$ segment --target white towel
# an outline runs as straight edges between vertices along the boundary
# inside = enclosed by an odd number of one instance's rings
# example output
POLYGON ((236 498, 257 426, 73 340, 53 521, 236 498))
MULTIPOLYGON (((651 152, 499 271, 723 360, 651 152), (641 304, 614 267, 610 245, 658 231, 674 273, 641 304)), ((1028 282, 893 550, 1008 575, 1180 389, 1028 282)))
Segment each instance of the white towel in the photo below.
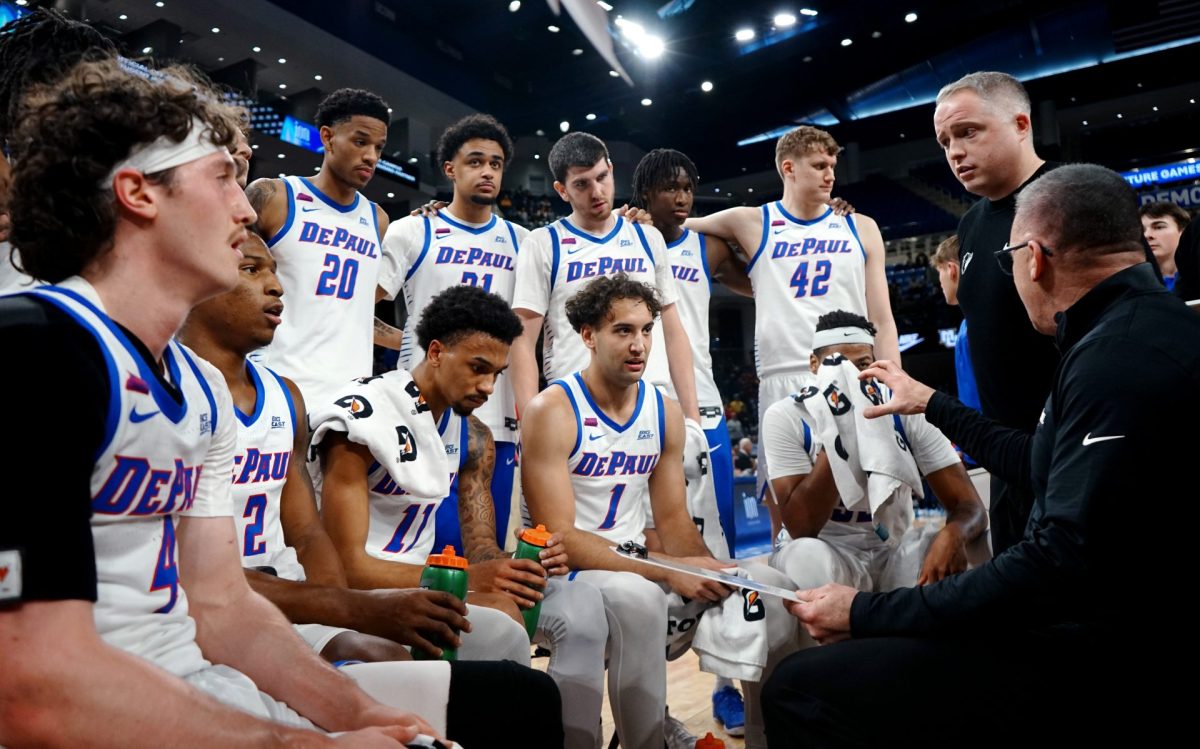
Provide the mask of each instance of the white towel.
POLYGON ((826 450, 835 482, 844 507, 852 511, 871 511, 878 537, 894 546, 913 521, 912 496, 922 496, 921 479, 898 418, 865 419, 862 412, 866 407, 888 402, 891 392, 875 380, 859 381, 857 367, 839 353, 823 360, 815 376, 815 384, 805 387, 793 397, 816 436, 826 450))
POLYGON ((379 376, 351 381, 314 405, 309 403, 312 440, 309 468, 319 489, 320 473, 316 448, 330 431, 345 433, 350 441, 368 447, 374 459, 406 493, 422 499, 441 499, 450 493, 450 472, 442 439, 426 404, 410 374, 402 369, 379 376))
MULTIPOLYGON (((700 619, 692 646, 698 655, 700 670, 732 679, 755 682, 761 679, 768 655, 767 609, 763 594, 743 588, 727 597, 720 606, 708 609, 700 619)), ((740 577, 754 579, 746 570, 739 568, 727 571, 740 577)))
POLYGON ((710 460, 710 450, 707 437, 700 424, 690 419, 685 419, 684 471, 686 483, 686 500, 689 513, 700 532, 706 548, 717 558, 729 558, 730 552, 720 520, 710 460))

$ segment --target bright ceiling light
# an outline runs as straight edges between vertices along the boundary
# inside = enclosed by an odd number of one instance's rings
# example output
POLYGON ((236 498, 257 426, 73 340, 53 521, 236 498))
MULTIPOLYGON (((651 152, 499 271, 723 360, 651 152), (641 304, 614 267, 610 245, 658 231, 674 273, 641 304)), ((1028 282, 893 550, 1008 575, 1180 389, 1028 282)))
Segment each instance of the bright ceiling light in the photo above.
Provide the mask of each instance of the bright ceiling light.
POLYGON ((756 35, 754 30, 750 28, 740 28, 735 33, 735 39, 740 42, 747 42, 753 40, 756 35))
POLYGON ((908 23, 912 23, 918 20, 918 14, 914 12, 910 12, 905 15, 904 20, 908 23))
POLYGON ((818 15, 818 11, 813 9, 806 8, 802 8, 800 11, 801 14, 805 16, 814 17, 818 15))
POLYGON ((618 72, 614 70, 609 70, 609 75, 614 78, 619 77, 620 74, 618 72))
POLYGON ((794 14, 787 12, 783 12, 775 15, 773 19, 774 25, 778 28, 785 28, 793 26, 797 22, 797 18, 794 14))
POLYGON ((142 53, 144 54, 148 54, 152 53, 153 49, 153 48, 149 46, 142 48, 142 53))
POLYGON ((706 80, 701 83, 700 87, 703 92, 710 92, 713 90, 714 86, 712 82, 706 80))
POLYGON ((550 25, 546 28, 552 33, 557 33, 561 30, 558 26, 554 25, 550 25))
POLYGON ((285 83, 280 83, 279 86, 280 89, 285 89, 287 88, 287 84, 285 83))
POLYGON ((849 38, 845 38, 841 40, 840 46, 847 47, 853 44, 853 40, 849 38))
POLYGON ((572 50, 572 55, 577 56, 581 56, 584 52, 585 51, 581 48, 576 48, 572 50))
POLYGON ((515 13, 520 9, 521 5, 520 0, 512 0, 508 6, 508 10, 515 13))
POLYGON ((665 42, 659 37, 648 33, 637 46, 642 56, 648 59, 656 59, 661 56, 665 51, 665 42))
POLYGON ((278 58, 278 63, 281 64, 286 64, 287 61, 286 58, 278 58))
POLYGON ((608 3, 601 0, 597 0, 597 5, 607 12, 611 12, 613 10, 613 6, 608 3))
POLYGON ((596 119, 596 115, 593 113, 588 113, 586 116, 586 120, 590 121, 594 121, 596 119))
POLYGON ((533 158, 536 160, 539 160, 540 158, 540 154, 534 154, 533 158))
POLYGON ((559 123, 559 128, 561 132, 566 133, 570 130, 570 123, 565 120, 559 123))
POLYGON ((642 105, 647 107, 652 105, 652 99, 648 98, 644 98, 640 101, 642 105))
POLYGON ((388 192, 387 195, 388 198, 393 198, 395 197, 395 193, 393 192, 388 192))
POLYGON ((320 74, 316 74, 312 77, 317 81, 321 81, 324 77, 320 74))
POLYGON ((262 51, 261 47, 256 45, 252 47, 252 51, 256 53, 260 53, 262 51))
POLYGON ((219 34, 220 32, 220 28, 218 27, 211 27, 211 32, 215 34, 219 34))
POLYGON ((128 15, 126 14, 120 14, 119 16, 119 20, 126 20, 128 19, 128 15))

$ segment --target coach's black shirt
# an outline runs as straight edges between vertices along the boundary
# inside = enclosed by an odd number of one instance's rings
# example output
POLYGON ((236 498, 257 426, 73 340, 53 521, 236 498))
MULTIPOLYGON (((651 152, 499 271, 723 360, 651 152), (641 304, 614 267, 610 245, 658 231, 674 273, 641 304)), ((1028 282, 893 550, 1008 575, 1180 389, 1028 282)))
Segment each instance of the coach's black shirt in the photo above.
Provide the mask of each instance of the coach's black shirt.
POLYGON ((1051 339, 1035 331, 1016 291, 1013 279, 1002 272, 994 256, 1009 241, 1017 194, 1031 182, 1059 165, 1046 162, 1013 193, 1000 200, 979 199, 963 216, 958 227, 961 271, 958 298, 967 326, 970 353, 983 413, 1006 426, 1032 431, 1048 392, 1059 356, 1051 339))
POLYGON ((1078 637, 1113 648, 1129 647, 1139 637, 1158 637, 1178 624, 1170 607, 1183 599, 1165 592, 1182 581, 1196 521, 1196 431, 1200 415, 1200 317, 1162 286, 1151 264, 1142 263, 1118 272, 1096 286, 1058 318, 1057 341, 1063 357, 1033 437, 1004 428, 940 395, 931 400, 926 416, 983 465, 1033 489, 1035 503, 1022 541, 982 566, 927 586, 882 593, 859 593, 852 604, 851 625, 855 637, 898 635, 970 636, 989 630, 1078 637))
MULTIPOLYGON (((0 553, 18 551, 23 575, 19 600, 97 599, 97 581, 91 527, 91 480, 97 451, 103 441, 110 386, 105 359, 94 336, 55 305, 36 298, 19 296, 0 299, 0 348, 6 364, 0 367, 0 393, 4 393, 7 421, 0 452, 0 553)), ((152 355, 135 336, 125 331, 142 356, 158 371, 152 355)), ((174 386, 162 383, 175 395, 174 386)), ((0 607, 15 601, 0 600, 0 607)))

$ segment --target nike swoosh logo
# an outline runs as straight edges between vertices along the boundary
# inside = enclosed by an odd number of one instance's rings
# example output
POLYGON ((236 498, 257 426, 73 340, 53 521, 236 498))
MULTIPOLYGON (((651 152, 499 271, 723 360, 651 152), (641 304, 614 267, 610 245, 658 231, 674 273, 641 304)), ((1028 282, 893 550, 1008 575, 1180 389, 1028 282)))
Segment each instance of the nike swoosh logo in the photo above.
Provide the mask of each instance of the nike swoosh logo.
POLYGON ((310 212, 320 210, 320 208, 318 207, 308 207, 302 206, 301 209, 304 212, 310 212))
POLYGON ((129 413, 129 418, 132 423, 141 423, 151 418, 160 412, 156 410, 145 414, 138 413, 136 407, 129 413))
POLYGON ((785 228, 779 229, 774 230, 772 234, 777 235, 787 230, 786 226, 785 228))
POLYGON ((1118 435, 1098 437, 1093 438, 1089 432, 1082 440, 1082 445, 1087 446, 1095 443, 1112 440, 1124 438, 1126 435, 1118 435))
POLYGON ((584 249, 583 247, 577 247, 575 248, 567 251, 567 255, 572 255, 584 249))
POLYGON ((598 439, 600 439, 604 436, 603 434, 597 435, 593 435, 589 434, 588 437, 589 437, 589 441, 594 441, 598 439))
POLYGON ((506 459, 506 465, 510 465, 510 466, 515 464, 515 459, 511 458, 507 458, 509 459, 506 459))

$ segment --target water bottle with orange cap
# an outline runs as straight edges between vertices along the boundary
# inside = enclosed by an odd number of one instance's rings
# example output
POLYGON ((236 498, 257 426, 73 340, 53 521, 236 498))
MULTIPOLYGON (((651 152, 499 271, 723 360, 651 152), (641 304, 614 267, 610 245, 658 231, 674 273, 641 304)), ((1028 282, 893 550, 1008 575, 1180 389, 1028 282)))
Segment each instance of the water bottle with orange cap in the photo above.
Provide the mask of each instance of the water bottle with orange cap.
POLYGON ((717 738, 709 731, 704 737, 697 740, 695 745, 695 749, 725 749, 725 744, 721 739, 717 738))
MULTIPOLYGON (((420 579, 420 587, 427 589, 450 593, 465 601, 468 588, 468 563, 466 558, 457 556, 453 545, 447 545, 440 554, 432 554, 427 557, 427 562, 420 579)), ((449 661, 456 660, 457 650, 439 643, 442 648, 441 659, 449 661)), ((431 659, 434 657, 417 648, 413 648, 412 655, 415 660, 431 659)))
MULTIPOLYGON (((514 558, 521 559, 527 559, 541 564, 540 553, 548 545, 551 535, 543 525, 539 524, 534 528, 527 528, 520 533, 514 558)), ((540 614, 540 601, 531 608, 522 610, 522 614, 527 632, 532 642, 540 614)))

